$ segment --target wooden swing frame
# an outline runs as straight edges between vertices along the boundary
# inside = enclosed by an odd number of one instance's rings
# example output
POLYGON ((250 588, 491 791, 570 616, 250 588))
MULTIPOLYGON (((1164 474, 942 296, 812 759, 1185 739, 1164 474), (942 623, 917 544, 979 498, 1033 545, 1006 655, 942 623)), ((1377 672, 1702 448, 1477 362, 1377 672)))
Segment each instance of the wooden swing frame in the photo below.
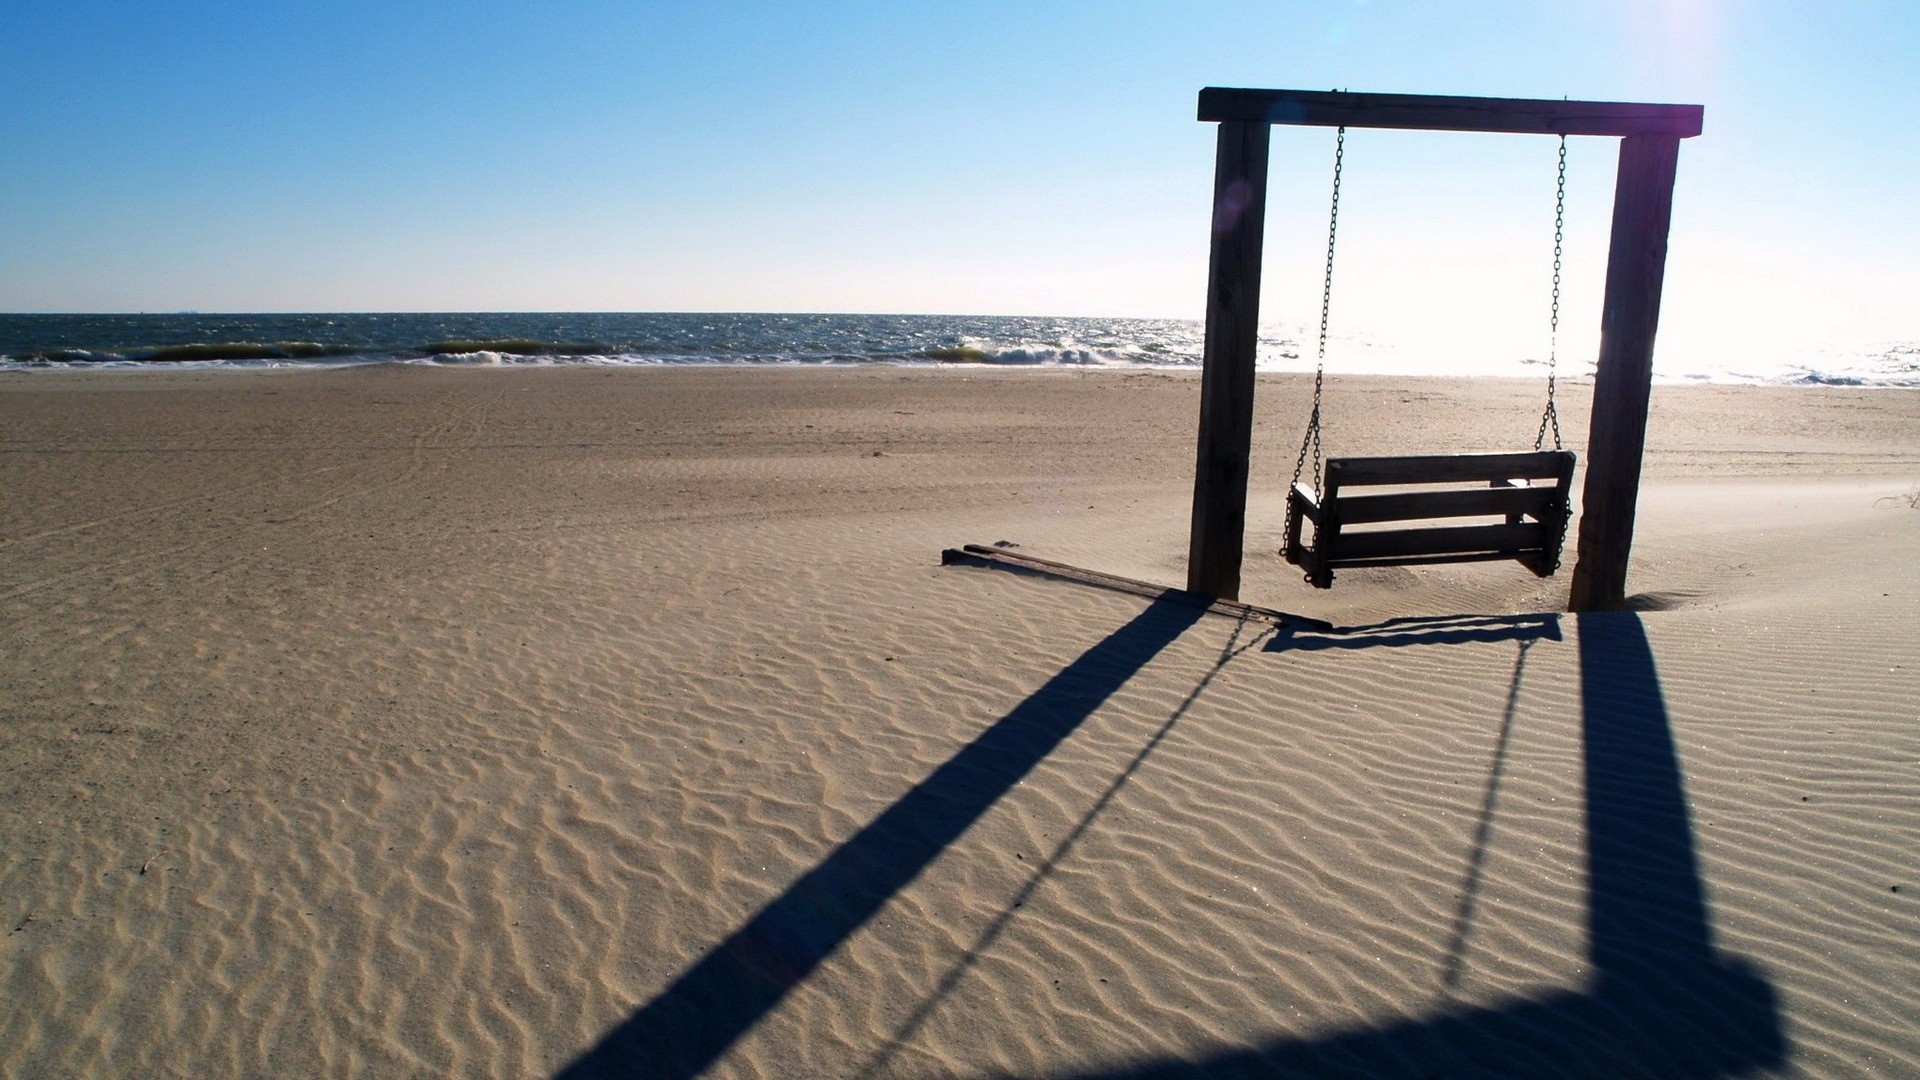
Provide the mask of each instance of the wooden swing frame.
POLYGON ((1270 128, 1273 124, 1603 136, 1621 138, 1578 544, 1568 604, 1570 611, 1619 610, 1625 606, 1625 587, 1651 387, 1652 363, 1680 140, 1701 133, 1702 106, 1247 89, 1206 88, 1200 92, 1198 119, 1219 124, 1200 413, 1187 592, 1219 600, 1237 600, 1243 558, 1270 128))

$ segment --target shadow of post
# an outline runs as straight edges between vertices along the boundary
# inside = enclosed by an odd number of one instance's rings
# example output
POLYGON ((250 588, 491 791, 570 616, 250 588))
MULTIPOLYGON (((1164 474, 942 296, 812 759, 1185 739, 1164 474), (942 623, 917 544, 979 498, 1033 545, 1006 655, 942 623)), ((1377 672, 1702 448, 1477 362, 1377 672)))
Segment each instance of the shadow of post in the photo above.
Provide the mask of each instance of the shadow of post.
MULTIPOLYGON (((1682 771, 1650 644, 1637 614, 1606 613, 1577 616, 1581 672, 1582 735, 1589 890, 1588 921, 1592 980, 1586 988, 1559 991, 1493 1008, 1463 1009, 1310 1039, 1280 1041, 1191 1060, 1149 1060, 1075 1076, 1092 1078, 1231 1077, 1505 1078, 1596 1077, 1718 1078, 1744 1075, 1782 1063, 1787 1049, 1772 986, 1744 962, 1718 953, 1699 871, 1682 771)), ((1413 644, 1405 628, 1396 628, 1382 645, 1413 644)), ((1441 627, 1436 640, 1454 644, 1458 627, 1441 627)))
POLYGON ((1131 677, 1204 614, 1199 608, 1158 601, 1082 655, 988 728, 697 961, 672 984, 557 1075, 570 1080, 598 1077, 675 1078, 696 1076, 713 1063, 927 866, 1131 677))

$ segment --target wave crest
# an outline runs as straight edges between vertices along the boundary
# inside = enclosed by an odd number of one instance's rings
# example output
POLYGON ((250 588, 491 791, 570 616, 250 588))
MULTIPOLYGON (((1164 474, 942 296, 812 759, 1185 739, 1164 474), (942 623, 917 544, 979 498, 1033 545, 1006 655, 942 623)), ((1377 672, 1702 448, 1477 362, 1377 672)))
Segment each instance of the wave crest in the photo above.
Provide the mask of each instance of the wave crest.
POLYGON ((528 338, 450 340, 435 342, 423 347, 424 352, 431 355, 463 355, 490 353, 517 356, 586 356, 603 354, 613 350, 603 343, 567 343, 528 338))
POLYGON ((991 348, 974 345, 946 345, 926 348, 919 353, 919 358, 940 363, 1023 366, 1127 366, 1168 361, 1152 359, 1140 349, 1131 347, 1100 348, 1070 345, 1017 345, 991 348))

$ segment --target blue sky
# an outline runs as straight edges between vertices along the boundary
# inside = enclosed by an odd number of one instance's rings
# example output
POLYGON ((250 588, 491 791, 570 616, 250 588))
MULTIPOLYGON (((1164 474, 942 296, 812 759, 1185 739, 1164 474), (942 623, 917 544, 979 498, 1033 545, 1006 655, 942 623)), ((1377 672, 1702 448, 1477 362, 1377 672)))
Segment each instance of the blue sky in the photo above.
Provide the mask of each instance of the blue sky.
MULTIPOLYGON (((565 1, 546 3, 7 0, 0 32, 0 310, 795 310, 1197 316, 1202 309, 1213 128, 1193 120, 1198 88, 1222 85, 1704 103, 1706 134, 1682 146, 1664 338, 1920 338, 1920 7, 1909 0, 1827 5, 1750 0, 1624 0, 1612 3, 1431 2, 714 4, 565 1)), ((1543 320, 1552 208, 1551 139, 1360 131, 1351 136, 1337 312, 1347 326, 1388 335, 1419 325, 1510 326, 1543 320)), ((1269 228, 1267 313, 1297 320, 1316 302, 1332 133, 1277 128, 1269 228)), ((1568 320, 1575 333, 1595 316, 1615 153, 1612 140, 1576 140, 1569 225, 1568 320)))

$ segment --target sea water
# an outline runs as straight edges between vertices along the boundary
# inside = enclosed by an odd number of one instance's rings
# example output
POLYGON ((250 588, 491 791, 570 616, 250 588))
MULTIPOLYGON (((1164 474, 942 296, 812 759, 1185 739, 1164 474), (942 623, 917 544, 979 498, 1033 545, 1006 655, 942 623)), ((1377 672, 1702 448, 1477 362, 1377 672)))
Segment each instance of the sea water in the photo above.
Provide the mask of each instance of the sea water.
MULTIPOLYGON (((843 365, 874 364, 1066 367, 1198 368, 1205 334, 1199 321, 1107 318, 914 315, 715 313, 466 313, 220 314, 177 313, 73 315, 0 314, 0 370, 146 367, 156 365, 216 368, 347 365, 390 362, 443 365, 843 365)), ((1656 353, 1656 375, 1666 381, 1920 387, 1920 342, 1894 342, 1866 348, 1816 350, 1772 356, 1656 353)), ((1433 347, 1372 339, 1362 334, 1334 334, 1325 361, 1328 372, 1452 376, 1538 376, 1544 373, 1543 349, 1433 347)), ((1312 371, 1318 357, 1317 334, 1302 326, 1264 326, 1257 361, 1262 370, 1312 371)), ((1558 371, 1568 378, 1590 375, 1593 348, 1563 347, 1558 371)))

